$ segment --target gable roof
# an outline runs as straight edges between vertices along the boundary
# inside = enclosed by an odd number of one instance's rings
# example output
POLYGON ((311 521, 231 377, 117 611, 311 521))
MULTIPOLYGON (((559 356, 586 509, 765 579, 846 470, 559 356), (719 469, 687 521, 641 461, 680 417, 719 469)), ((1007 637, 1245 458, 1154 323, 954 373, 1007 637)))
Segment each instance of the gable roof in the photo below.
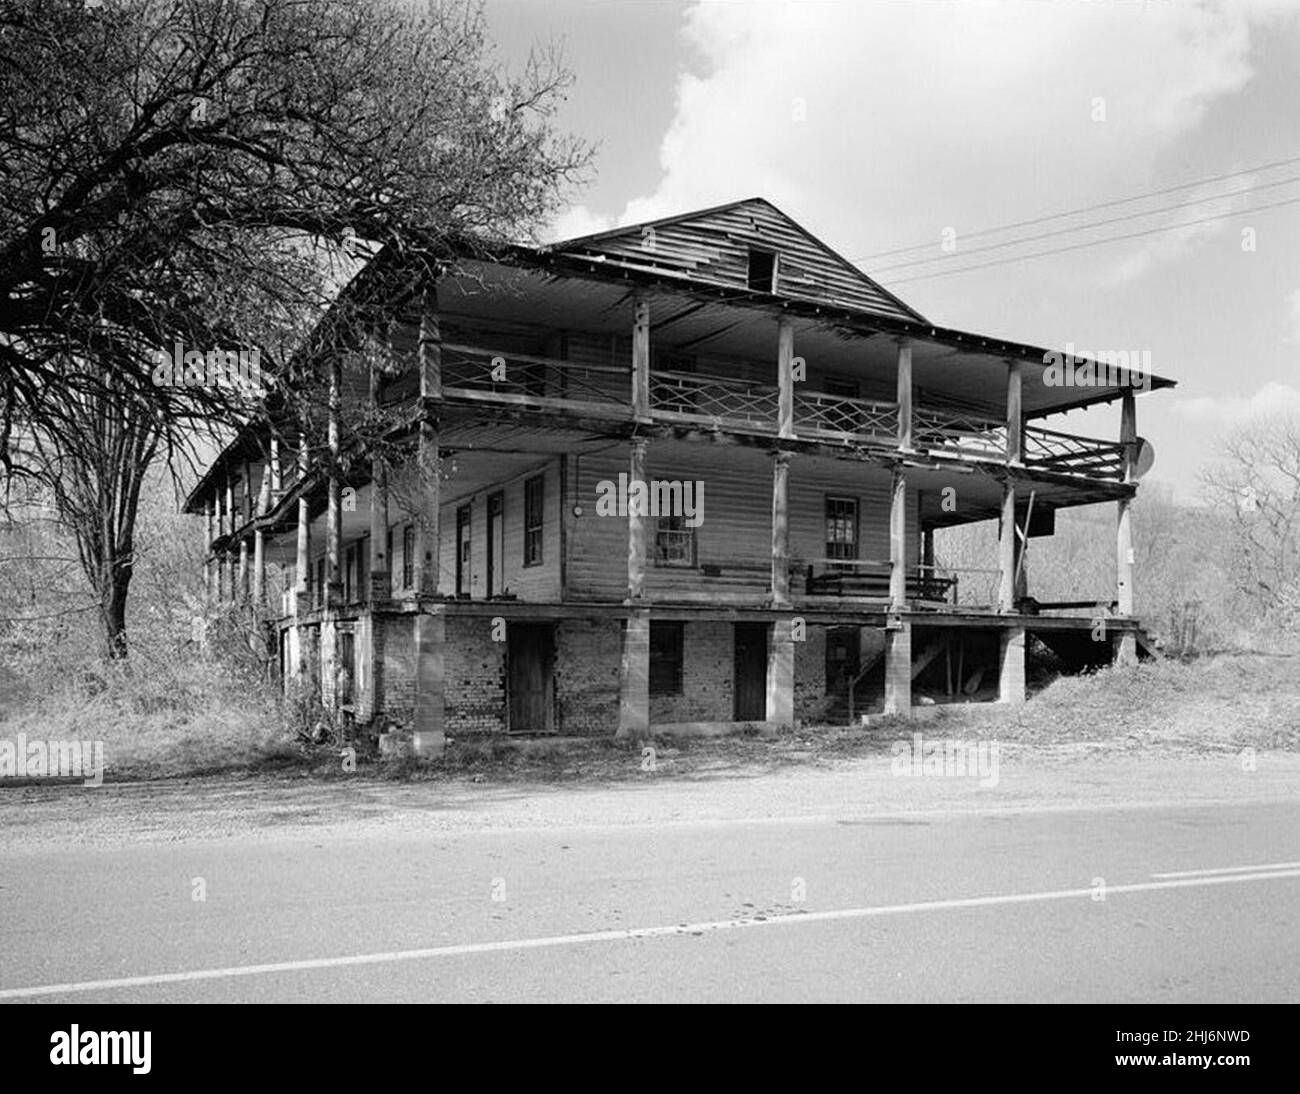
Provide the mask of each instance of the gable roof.
POLYGON ((748 261, 750 248, 774 252, 777 256, 774 295, 922 322, 924 317, 866 275, 767 200, 755 197, 710 208, 557 242, 545 249, 554 253, 603 260, 623 267, 668 273, 717 287, 748 289, 748 261))

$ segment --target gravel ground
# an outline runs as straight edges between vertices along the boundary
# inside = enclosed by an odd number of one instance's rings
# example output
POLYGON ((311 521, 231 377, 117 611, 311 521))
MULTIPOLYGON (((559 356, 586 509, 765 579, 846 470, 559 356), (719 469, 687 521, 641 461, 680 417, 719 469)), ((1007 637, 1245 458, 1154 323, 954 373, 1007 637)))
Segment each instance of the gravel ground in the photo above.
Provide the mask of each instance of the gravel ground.
POLYGON ((9 786, 0 791, 0 853, 19 854, 60 845, 104 845, 276 837, 363 839, 368 833, 608 826, 663 823, 733 822, 796 817, 854 818, 913 812, 1010 811, 1293 799, 1300 797, 1300 754, 1288 751, 1240 752, 1116 745, 1114 741, 1031 747, 1012 742, 1000 748, 996 787, 975 776, 901 776, 893 773, 888 752, 844 758, 810 753, 797 763, 799 741, 791 741, 778 765, 756 752, 748 761, 726 746, 715 752, 659 750, 653 772, 643 770, 640 755, 606 756, 603 771, 569 779, 486 781, 482 775, 399 782, 365 773, 327 778, 308 773, 109 784, 93 789, 74 786, 9 786))

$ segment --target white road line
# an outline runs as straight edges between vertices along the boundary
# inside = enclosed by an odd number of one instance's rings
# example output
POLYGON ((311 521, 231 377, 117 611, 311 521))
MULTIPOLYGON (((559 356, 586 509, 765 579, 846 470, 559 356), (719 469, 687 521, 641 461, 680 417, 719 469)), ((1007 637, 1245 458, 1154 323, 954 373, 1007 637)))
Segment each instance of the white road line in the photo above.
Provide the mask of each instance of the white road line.
MULTIPOLYGON (((766 918, 744 918, 454 945, 429 948, 300 960, 7 989, 0 989, 0 999, 17 999, 314 970, 363 966, 481 954, 522 951, 605 942, 624 941, 686 935, 723 930, 808 924, 861 919, 917 912, 1023 904, 1093 897, 1097 890, 1090 888, 1010 894, 790 914, 766 918)), ((1106 886, 1105 896, 1300 877, 1300 869, 1192 878, 1106 886)))
POLYGON ((1192 870, 1151 874, 1151 878, 1160 879, 1199 877, 1280 870, 1290 870, 1300 868, 1300 862, 1289 862, 1285 863, 1265 864, 1247 866, 1212 868, 1205 868, 1192 870))

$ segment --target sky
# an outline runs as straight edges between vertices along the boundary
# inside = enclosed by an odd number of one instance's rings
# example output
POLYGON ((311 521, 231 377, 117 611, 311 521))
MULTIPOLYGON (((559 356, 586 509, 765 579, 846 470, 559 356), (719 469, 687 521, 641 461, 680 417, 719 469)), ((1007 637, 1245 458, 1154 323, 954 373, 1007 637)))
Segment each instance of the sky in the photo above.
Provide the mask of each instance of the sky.
MULTIPOLYGON (((556 119, 559 126, 599 145, 592 178, 546 233, 562 238, 762 195, 935 323, 1036 345, 1149 352, 1152 369, 1180 386, 1138 398, 1138 431, 1157 451, 1149 481, 1166 483, 1185 501, 1197 500, 1197 470, 1213 453, 1216 436, 1258 414, 1300 410, 1300 0, 486 0, 489 26, 504 64, 519 65, 533 47, 558 43, 577 79, 556 119), (1107 207, 990 234, 979 232, 1103 204, 1107 207), (1079 246, 1138 232, 1134 238, 1079 246)), ((1048 427, 1106 437, 1118 436, 1118 412, 1106 408, 1049 419, 1048 427)))

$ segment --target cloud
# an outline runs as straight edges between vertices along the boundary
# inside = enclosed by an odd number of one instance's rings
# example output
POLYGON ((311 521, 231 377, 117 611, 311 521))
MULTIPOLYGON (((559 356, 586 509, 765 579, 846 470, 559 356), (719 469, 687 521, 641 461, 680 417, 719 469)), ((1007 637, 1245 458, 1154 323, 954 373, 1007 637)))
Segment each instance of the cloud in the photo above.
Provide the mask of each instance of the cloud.
POLYGON ((1222 396, 1187 398, 1176 398, 1172 405, 1172 414, 1194 425, 1232 426, 1251 419, 1277 414, 1300 413, 1300 388, 1282 382, 1268 382, 1253 393, 1237 396, 1222 396))
MULTIPOLYGON (((1197 126, 1215 101, 1238 91, 1251 79, 1251 29, 1262 18, 1294 18, 1300 7, 1277 0, 1207 4, 1112 2, 965 1, 957 4, 697 3, 687 12, 683 34, 694 63, 679 76, 676 114, 660 145, 661 178, 654 190, 630 200, 617 221, 622 225, 762 193, 888 284, 937 266, 896 266, 901 257, 870 257, 883 250, 933 239, 936 257, 943 228, 956 228, 960 260, 964 233, 1140 190, 1154 177, 1160 157, 1197 126)), ((1221 222, 1172 235, 1074 252, 1059 274, 1040 262, 1047 275, 1101 281, 1135 277, 1223 229, 1221 222)), ((600 221, 580 207, 566 213, 565 225, 600 221)))

